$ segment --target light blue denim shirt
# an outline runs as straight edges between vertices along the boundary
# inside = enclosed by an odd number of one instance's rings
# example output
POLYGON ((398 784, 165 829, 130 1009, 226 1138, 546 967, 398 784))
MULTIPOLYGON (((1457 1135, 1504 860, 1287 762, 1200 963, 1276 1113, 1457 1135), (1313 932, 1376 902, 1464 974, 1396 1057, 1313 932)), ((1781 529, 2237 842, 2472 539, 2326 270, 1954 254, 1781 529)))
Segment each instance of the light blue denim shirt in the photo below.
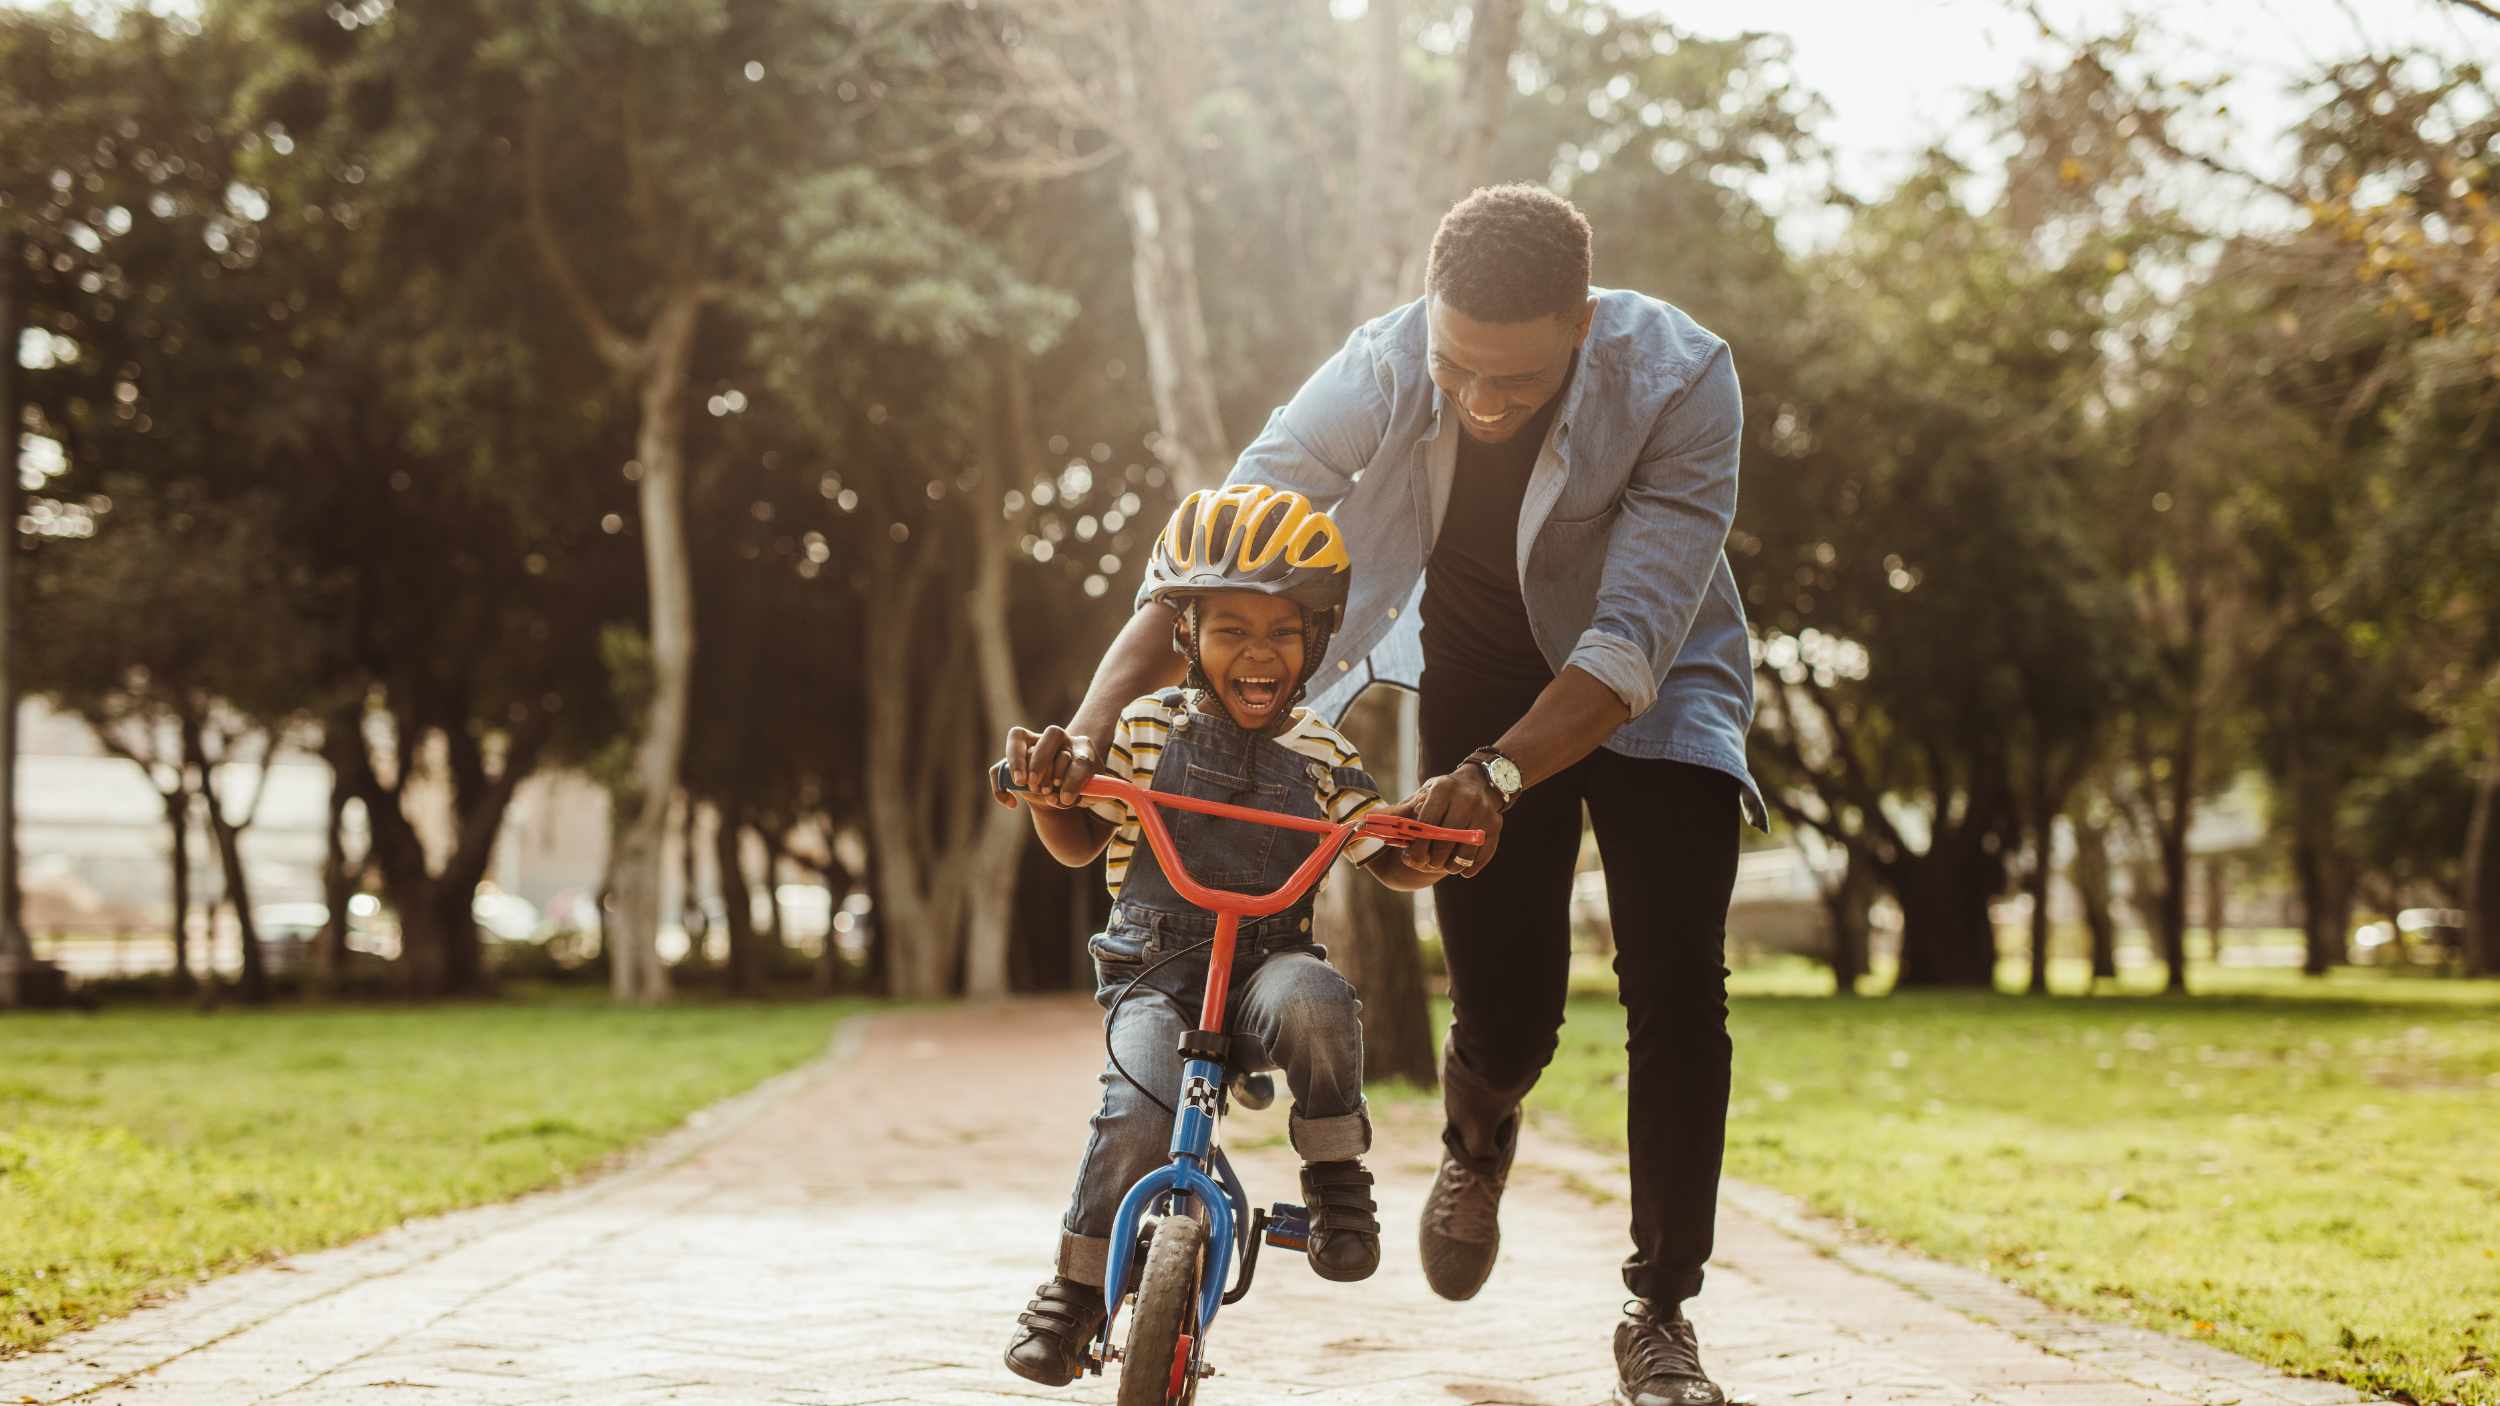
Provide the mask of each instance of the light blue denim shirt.
MULTIPOLYGON (((1742 403, 1728 345, 1670 304, 1634 292, 1596 289, 1597 308, 1574 375, 1526 487, 1517 530, 1517 566, 1532 633, 1551 667, 1577 666, 1615 691, 1633 716, 1603 744, 1619 754, 1703 764, 1739 779, 1747 820, 1766 825, 1764 804, 1747 768, 1745 738, 1754 712, 1749 635, 1724 545, 1736 507, 1742 403)), ((1330 510, 1347 535, 1355 573, 1346 621, 1312 679, 1313 706, 1334 721, 1372 681, 1415 688, 1422 670, 1418 614, 1426 565, 1450 496, 1460 430, 1428 372, 1426 305, 1420 299, 1359 327, 1242 453, 1227 480, 1295 489, 1330 510)))

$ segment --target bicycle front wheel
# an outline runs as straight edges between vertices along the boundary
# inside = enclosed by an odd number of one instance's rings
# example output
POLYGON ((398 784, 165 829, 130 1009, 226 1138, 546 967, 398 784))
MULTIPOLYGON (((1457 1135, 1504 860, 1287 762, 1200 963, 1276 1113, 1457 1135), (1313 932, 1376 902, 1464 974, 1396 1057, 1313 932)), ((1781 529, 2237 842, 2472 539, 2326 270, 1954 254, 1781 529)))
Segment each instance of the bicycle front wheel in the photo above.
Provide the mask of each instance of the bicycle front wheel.
POLYGON ((1193 1398, 1195 1381, 1191 1371, 1206 1234, 1205 1226, 1189 1214, 1168 1214, 1154 1222, 1151 1244, 1130 1311, 1130 1326, 1122 1360, 1117 1406, 1176 1406, 1193 1398))

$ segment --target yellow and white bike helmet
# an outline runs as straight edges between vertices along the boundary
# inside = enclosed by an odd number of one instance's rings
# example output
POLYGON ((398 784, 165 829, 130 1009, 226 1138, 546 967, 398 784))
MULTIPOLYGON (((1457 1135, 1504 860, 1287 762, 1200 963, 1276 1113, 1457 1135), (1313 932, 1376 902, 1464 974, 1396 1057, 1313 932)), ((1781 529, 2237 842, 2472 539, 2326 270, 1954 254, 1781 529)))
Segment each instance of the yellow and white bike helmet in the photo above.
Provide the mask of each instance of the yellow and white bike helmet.
MULTIPOLYGON (((1142 600, 1186 608, 1194 595, 1217 591, 1249 591, 1291 599, 1303 609, 1306 623, 1306 674, 1319 666, 1329 639, 1342 622, 1351 584, 1351 559, 1341 530, 1327 514, 1297 492, 1252 483, 1190 493, 1176 508, 1147 562, 1142 600)), ((1190 657, 1193 685, 1197 682, 1196 624, 1192 612, 1190 657)))

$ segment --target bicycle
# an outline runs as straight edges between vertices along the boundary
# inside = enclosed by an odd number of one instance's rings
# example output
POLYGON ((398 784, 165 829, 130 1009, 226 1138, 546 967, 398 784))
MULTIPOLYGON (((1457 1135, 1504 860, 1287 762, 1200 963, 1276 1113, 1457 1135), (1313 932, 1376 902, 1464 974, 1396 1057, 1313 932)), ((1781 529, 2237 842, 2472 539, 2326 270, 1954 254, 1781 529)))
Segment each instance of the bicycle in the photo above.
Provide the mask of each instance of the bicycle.
MULTIPOLYGON (((1116 800, 1131 809, 1172 886, 1187 900, 1218 915, 1199 1023, 1179 1041, 1184 1065, 1169 1162, 1140 1178, 1126 1193, 1114 1218, 1104 1284, 1105 1319, 1088 1353, 1087 1372, 1099 1376, 1110 1361, 1121 1363, 1118 1406, 1185 1406, 1195 1400, 1197 1382, 1212 1372, 1205 1357, 1206 1336, 1220 1308, 1247 1296, 1262 1244, 1298 1251, 1308 1244, 1308 1208, 1284 1201, 1254 1210, 1217 1137, 1236 1082, 1252 1079, 1256 1052, 1222 1031, 1239 920, 1269 916, 1300 900, 1356 837, 1376 838, 1393 847, 1429 840, 1481 845, 1484 832, 1427 825, 1407 817, 1377 813, 1341 824, 1193 797, 1154 792, 1122 780, 1096 776, 1081 788, 1085 798, 1116 800), (1281 887, 1255 896, 1207 887, 1190 878, 1159 812, 1164 806, 1317 834, 1323 838, 1281 887), (1115 1348, 1114 1330, 1133 1295, 1128 1342, 1115 1348), (1129 1283, 1142 1235, 1145 1263, 1129 1283), (1238 1256, 1239 1280, 1227 1288, 1238 1256)), ((1008 761, 991 768, 995 789, 1020 795, 1008 761)), ((1245 1106, 1264 1107, 1273 1085, 1242 1095, 1245 1106)), ((1112 1001, 1111 1014, 1153 967, 1147 967, 1112 1001)))

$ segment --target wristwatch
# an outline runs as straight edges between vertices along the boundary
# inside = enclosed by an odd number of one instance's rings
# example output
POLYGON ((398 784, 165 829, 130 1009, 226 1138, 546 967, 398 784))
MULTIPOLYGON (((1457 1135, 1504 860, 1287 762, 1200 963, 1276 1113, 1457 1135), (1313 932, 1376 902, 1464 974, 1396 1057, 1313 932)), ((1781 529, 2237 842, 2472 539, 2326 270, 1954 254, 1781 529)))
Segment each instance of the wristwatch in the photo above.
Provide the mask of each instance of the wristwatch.
POLYGON ((1485 746, 1468 755, 1462 762, 1462 766, 1472 764, 1480 768, 1500 798, 1504 811, 1510 807, 1524 788, 1523 778, 1516 763, 1493 748, 1485 746))

